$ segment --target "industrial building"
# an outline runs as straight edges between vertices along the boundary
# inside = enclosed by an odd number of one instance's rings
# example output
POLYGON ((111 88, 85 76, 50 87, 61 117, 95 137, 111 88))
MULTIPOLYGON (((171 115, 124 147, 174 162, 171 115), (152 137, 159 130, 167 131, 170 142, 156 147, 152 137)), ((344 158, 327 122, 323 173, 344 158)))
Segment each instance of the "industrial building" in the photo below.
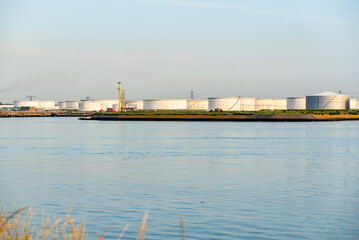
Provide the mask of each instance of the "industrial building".
POLYGON ((98 111, 103 110, 103 105, 102 103, 88 100, 81 100, 79 104, 79 111, 81 112, 94 111, 98 111))
POLYGON ((10 110, 15 107, 13 106, 15 105, 8 104, 0 104, 0 110, 10 110))
POLYGON ((39 101, 14 101, 14 106, 15 108, 28 107, 33 107, 38 108, 39 106, 39 101))
POLYGON ((355 110, 359 108, 358 103, 357 105, 358 100, 356 99, 351 98, 350 101, 350 108, 351 110, 355 110))
POLYGON ((187 108, 187 99, 155 99, 153 100, 143 100, 143 109, 146 110, 186 110, 187 108))
POLYGON ((295 110, 306 109, 306 98, 304 97, 287 97, 287 109, 290 110, 295 110))
MULTIPOLYGON (((143 100, 135 100, 137 101, 132 101, 126 102, 125 107, 126 105, 126 109, 138 110, 142 110, 144 109, 143 106, 143 100)), ((118 110, 118 103, 116 107, 117 107, 118 110)))
POLYGON ((228 111, 249 111, 270 110, 274 110, 287 109, 287 99, 263 99, 251 98, 231 97, 225 98, 209 98, 209 105, 208 109, 213 111, 217 110, 228 111))
POLYGON ((230 97, 218 98, 210 97, 212 98, 208 98, 208 110, 213 111, 219 110, 226 111, 240 111, 240 97, 230 97))
POLYGON ((54 110, 59 108, 55 106, 55 102, 54 100, 50 100, 48 101, 14 101, 14 106, 15 108, 28 107, 35 107, 36 109, 45 110, 54 110))
POLYGON ((243 111, 255 111, 256 105, 256 98, 240 98, 240 110, 243 111))
POLYGON ((47 101, 37 101, 39 102, 38 109, 43 110, 53 110, 57 108, 56 106, 55 108, 55 101, 53 100, 49 100, 47 101))
POLYGON ((80 101, 65 101, 65 109, 70 110, 79 110, 79 107, 80 101))
POLYGON ((287 108, 287 100, 285 99, 278 99, 272 98, 274 99, 256 99, 255 105, 255 109, 256 111, 263 110, 286 110, 287 108))
POLYGON ((350 109, 350 101, 349 96, 336 93, 332 92, 325 92, 321 93, 308 96, 306 96, 306 109, 333 109, 337 110, 350 109))
POLYGON ((190 110, 208 110, 208 100, 188 100, 187 103, 187 109, 190 110))
POLYGON ((120 103, 118 99, 96 99, 94 100, 93 101, 93 102, 97 102, 102 104, 102 109, 106 111, 110 109, 113 109, 113 105, 120 103))
POLYGON ((58 105, 60 110, 62 110, 66 109, 66 102, 59 102, 58 105))
POLYGON ((82 112, 91 111, 107 111, 114 110, 119 111, 119 100, 121 98, 121 109, 134 110, 180 110, 227 111, 249 111, 272 110, 293 110, 316 109, 332 109, 336 110, 345 109, 350 109, 354 110, 359 109, 359 100, 342 94, 331 92, 327 92, 300 97, 287 97, 286 99, 266 98, 265 99, 252 97, 253 98, 233 97, 211 97, 206 100, 193 100, 193 91, 191 96, 191 100, 183 99, 154 99, 129 101, 125 102, 124 94, 124 90, 121 90, 121 83, 119 82, 119 99, 99 99, 91 100, 88 99, 79 101, 60 101, 56 106, 54 100, 42 101, 32 101, 32 96, 28 96, 31 101, 14 101, 13 108, 20 108, 29 107, 41 110, 78 110, 82 112))

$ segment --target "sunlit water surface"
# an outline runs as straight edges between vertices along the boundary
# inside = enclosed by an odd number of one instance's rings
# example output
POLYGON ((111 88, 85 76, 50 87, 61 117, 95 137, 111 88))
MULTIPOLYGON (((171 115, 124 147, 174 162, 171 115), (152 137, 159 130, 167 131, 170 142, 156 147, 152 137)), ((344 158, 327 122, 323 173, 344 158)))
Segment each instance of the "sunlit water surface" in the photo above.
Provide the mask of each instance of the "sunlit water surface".
POLYGON ((0 205, 17 208, 31 205, 35 223, 43 211, 50 216, 63 217, 68 209, 72 207, 73 217, 78 223, 87 222, 89 239, 94 239, 111 226, 104 238, 111 239, 117 238, 125 226, 130 225, 123 239, 134 239, 144 214, 149 212, 145 239, 181 239, 179 217, 183 216, 186 239, 328 239, 359 238, 359 122, 292 123, 242 122, 124 122, 79 121, 75 118, 29 118, 25 119, 0 119, 0 205))

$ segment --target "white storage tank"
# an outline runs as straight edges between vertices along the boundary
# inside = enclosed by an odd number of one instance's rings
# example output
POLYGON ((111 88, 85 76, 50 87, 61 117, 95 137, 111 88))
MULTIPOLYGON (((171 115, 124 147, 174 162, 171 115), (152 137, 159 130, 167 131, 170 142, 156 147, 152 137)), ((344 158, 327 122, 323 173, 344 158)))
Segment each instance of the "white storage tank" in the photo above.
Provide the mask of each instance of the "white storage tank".
POLYGON ((240 98, 240 110, 243 111, 255 111, 256 102, 256 98, 240 98))
POLYGON ((306 109, 306 98, 304 97, 288 97, 287 100, 287 109, 289 110, 294 109, 292 110, 301 109, 306 109))
POLYGON ((103 104, 99 102, 89 101, 85 100, 87 101, 81 101, 79 105, 79 111, 83 112, 92 111, 99 111, 103 109, 103 104))
POLYGON ((54 109, 55 107, 55 101, 53 100, 50 100, 46 101, 39 101, 39 109, 50 110, 54 109))
POLYGON ((66 109, 66 102, 59 102, 58 105, 60 110, 66 109))
POLYGON ((65 104, 65 108, 63 109, 74 110, 78 110, 79 108, 80 101, 66 101, 65 104))
POLYGON ((105 111, 111 108, 113 108, 114 103, 115 104, 118 104, 119 102, 119 100, 117 99, 96 99, 98 100, 93 100, 94 102, 98 102, 103 104, 103 110, 105 110, 105 111))
POLYGON ((11 110, 9 109, 14 108, 14 105, 8 104, 1 104, 0 106, 0 110, 11 110))
POLYGON ((286 110, 287 108, 287 100, 285 99, 277 99, 273 98, 271 99, 256 99, 256 111, 263 110, 286 110))
POLYGON ((228 111, 240 111, 240 97, 226 97, 224 98, 208 98, 208 110, 212 110, 213 111, 217 110, 228 111))
POLYGON ((155 100, 143 100, 143 109, 148 110, 186 110, 187 108, 187 100, 185 99, 159 99, 155 100))
POLYGON ((359 109, 359 100, 357 100, 357 109, 359 109))
POLYGON ((208 110, 208 100, 188 100, 187 105, 188 109, 191 110, 208 110))
POLYGON ((39 101, 14 101, 14 106, 15 108, 28 107, 33 107, 38 108, 39 106, 39 101))
POLYGON ((141 100, 137 100, 135 101, 130 101, 126 102, 126 108, 128 108, 136 110, 143 110, 143 101, 141 100))
POLYGON ((306 109, 336 109, 341 110, 350 108, 350 103, 349 96, 331 92, 326 92, 322 93, 308 96, 306 96, 306 109))
POLYGON ((358 109, 359 105, 358 107, 357 102, 359 100, 351 98, 350 101, 350 108, 351 110, 355 110, 358 109))

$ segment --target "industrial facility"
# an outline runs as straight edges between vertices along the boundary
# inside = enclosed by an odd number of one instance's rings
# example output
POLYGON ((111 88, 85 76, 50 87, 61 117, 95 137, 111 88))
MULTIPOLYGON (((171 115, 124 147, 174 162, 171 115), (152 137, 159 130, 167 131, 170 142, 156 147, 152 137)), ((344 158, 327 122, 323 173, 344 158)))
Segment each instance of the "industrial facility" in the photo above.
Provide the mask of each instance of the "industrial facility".
POLYGON ((50 100, 48 101, 14 101, 14 106, 15 108, 28 107, 33 107, 40 110, 54 110, 58 109, 58 106, 55 105, 55 101, 54 100, 50 100))
POLYGON ((27 96, 31 100, 18 101, 14 101, 14 104, 0 105, 0 109, 24 109, 28 108, 35 109, 39 111, 77 111, 84 112, 107 111, 124 111, 147 110, 193 110, 216 111, 249 111, 272 110, 303 110, 308 109, 312 110, 323 109, 343 110, 348 109, 356 110, 359 109, 359 100, 340 93, 326 92, 306 96, 288 97, 286 99, 268 98, 221 97, 210 97, 207 99, 193 99, 193 91, 191 91, 191 100, 183 99, 156 99, 125 101, 125 91, 121 89, 121 81, 118 84, 118 99, 98 99, 90 100, 88 96, 86 100, 65 101, 61 101, 57 103, 53 100, 41 101, 37 100, 33 100, 33 96, 27 96))
POLYGON ((306 98, 304 97, 288 97, 287 100, 287 109, 290 110, 299 110, 306 109, 306 98))
POLYGON ((143 109, 146 110, 186 110, 187 108, 187 100, 185 99, 157 99, 153 100, 143 100, 143 109))
POLYGON ((350 98, 349 96, 331 92, 324 92, 322 93, 316 94, 308 96, 306 96, 306 109, 350 109, 350 98))
POLYGON ((240 97, 232 97, 220 98, 216 98, 210 97, 212 98, 208 98, 208 110, 213 111, 219 110, 226 111, 240 111, 240 97))

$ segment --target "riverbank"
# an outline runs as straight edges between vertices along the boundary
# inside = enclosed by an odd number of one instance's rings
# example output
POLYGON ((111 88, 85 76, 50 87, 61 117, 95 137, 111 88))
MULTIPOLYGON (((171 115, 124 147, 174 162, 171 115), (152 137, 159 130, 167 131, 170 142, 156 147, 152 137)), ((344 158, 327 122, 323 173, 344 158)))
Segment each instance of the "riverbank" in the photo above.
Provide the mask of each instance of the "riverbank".
POLYGON ((336 121, 355 120, 359 120, 359 116, 358 112, 350 110, 316 110, 312 111, 308 110, 279 110, 275 111, 239 112, 209 112, 199 111, 195 112, 183 111, 140 111, 117 113, 97 113, 90 117, 86 118, 81 118, 81 120, 130 121, 290 121, 294 122, 299 121, 336 121))
POLYGON ((293 121, 336 121, 359 120, 359 113, 354 110, 281 110, 241 111, 219 112, 213 111, 195 111, 181 110, 177 111, 173 110, 137 110, 139 111, 118 112, 114 113, 106 112, 99 113, 93 112, 61 111, 0 111, 0 118, 16 118, 39 117, 80 117, 80 120, 94 120, 117 121, 293 121))
POLYGON ((82 112, 62 111, 0 111, 0 118, 12 118, 41 117, 87 117, 91 116, 96 112, 82 112))

